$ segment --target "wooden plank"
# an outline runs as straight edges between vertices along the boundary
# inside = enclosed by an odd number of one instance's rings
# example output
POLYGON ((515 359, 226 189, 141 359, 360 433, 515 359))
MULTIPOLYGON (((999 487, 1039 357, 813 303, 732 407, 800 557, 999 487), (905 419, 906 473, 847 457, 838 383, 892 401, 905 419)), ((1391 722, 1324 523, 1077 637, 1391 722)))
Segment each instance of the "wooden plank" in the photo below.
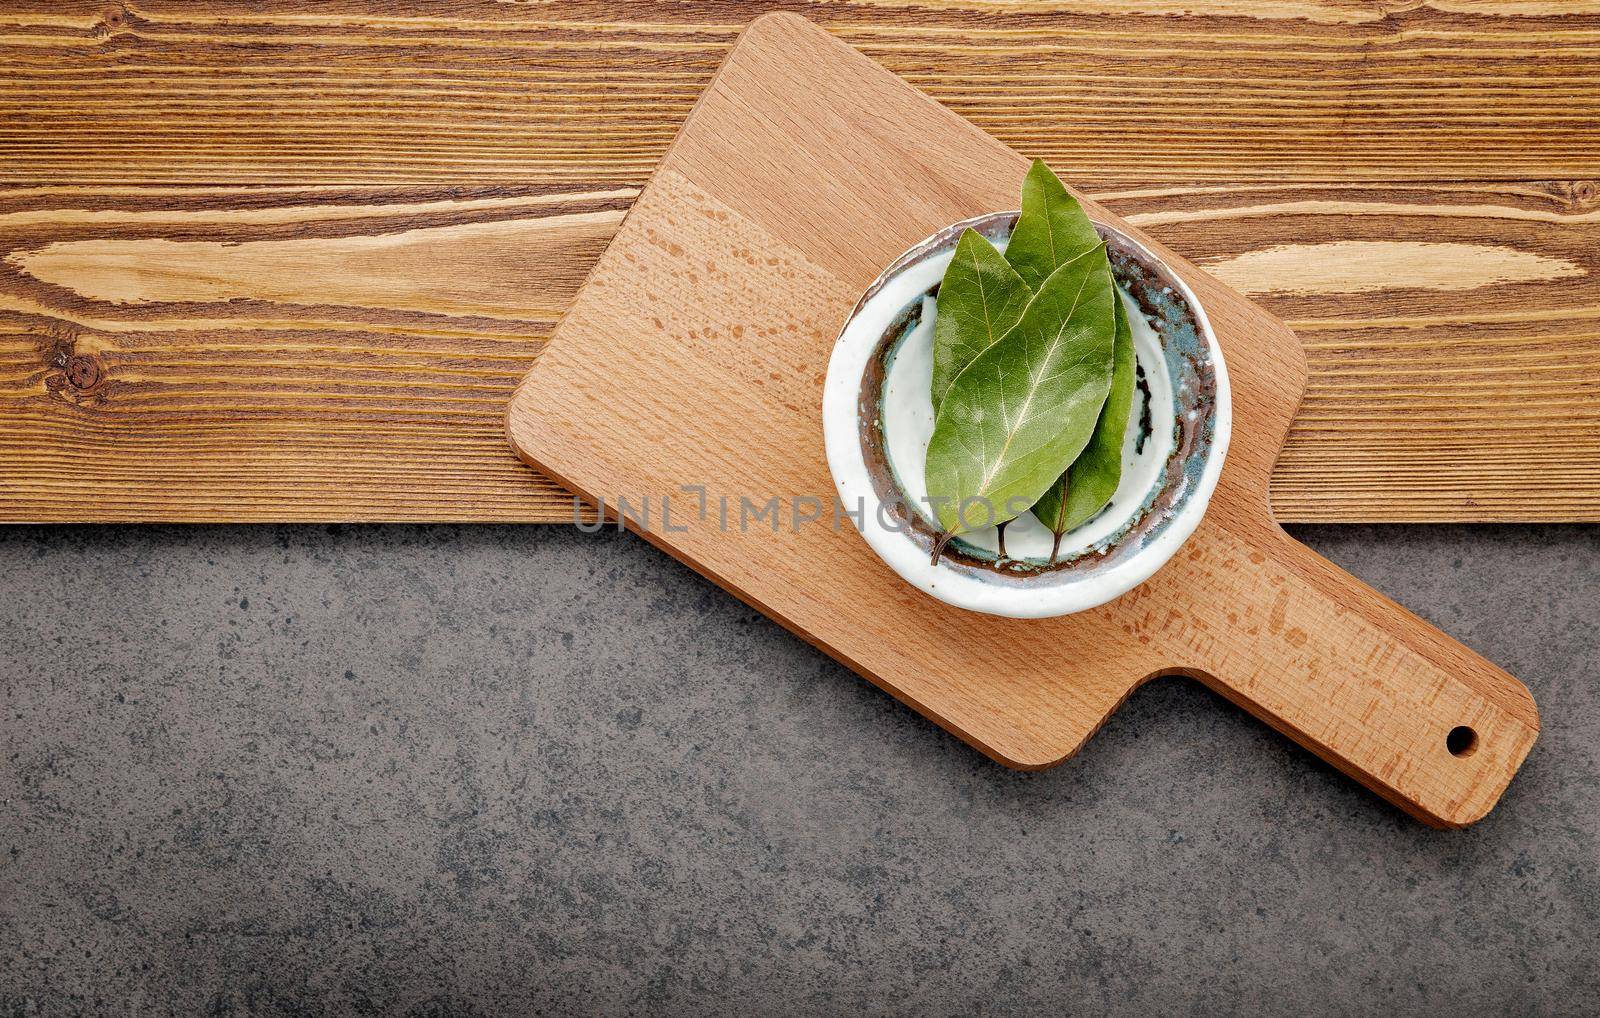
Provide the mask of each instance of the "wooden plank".
POLYGON ((258 520, 571 520, 571 500, 518 464, 504 444, 505 401, 637 192, 625 189, 549 193, 538 189, 135 189, 53 188, 0 192, 0 475, 0 512, 9 519, 258 520))
MULTIPOLYGON (((1170 252, 1156 251, 1203 301, 1234 383, 1232 444, 1204 521, 1173 560, 1135 590, 1103 606, 1068 616, 1018 621, 956 609, 899 580, 848 525, 723 526, 716 511, 662 523, 659 501, 698 485, 709 497, 833 502, 834 490, 815 417, 835 343, 835 324, 884 264, 922 236, 926 219, 953 223, 1014 195, 1029 162, 799 18, 764 16, 744 34, 513 400, 507 428, 519 453, 595 501, 658 505, 654 526, 632 517, 628 526, 996 759, 1017 768, 1047 768, 1075 752, 1136 686, 1154 674, 1192 674, 1416 817, 1441 827, 1470 824, 1491 809, 1538 735, 1537 709, 1518 681, 1316 556, 1273 523, 1266 489, 1307 375, 1297 338, 1258 306, 1170 252), (748 348, 726 340, 742 334, 762 337, 748 348), (883 200, 889 177, 898 201, 883 200)), ((1103 208, 1088 207, 1092 217, 1134 231, 1103 208)))
MULTIPOLYGON (((517 463, 502 441, 503 405, 637 192, 623 188, 547 192, 536 188, 58 187, 0 190, 0 513, 10 520, 353 520, 571 520, 571 500, 517 463)), ((1285 520, 1600 520, 1600 214, 1591 190, 1560 184, 1189 186, 1124 190, 1090 184, 1096 199, 1287 317, 1307 345, 1313 380, 1274 482, 1274 507, 1285 520)))
MULTIPOLYGON (((14 0, 0 16, 0 174, 11 181, 350 183, 639 182, 651 171, 740 27, 771 4, 694 0, 675 4, 558 2, 528 6, 469 0, 442 6, 414 0, 295 1, 267 7, 247 0, 14 0)), ((1045 158, 1069 177, 1139 184, 1187 180, 1582 179, 1600 163, 1600 4, 1592 0, 1457 0, 1401 6, 1342 0, 1092 0, 1083 3, 855 2, 791 5, 1017 150, 1045 158)))
MULTIPOLYGON (((0 519, 570 519, 570 501, 520 468, 501 446, 499 409, 753 7, 725 3, 540 5, 377 3, 59 3, 30 0, 0 10, 0 179, 14 183, 0 193, 0 519)), ((831 3, 813 13, 835 32, 1019 150, 1048 157, 1069 179, 1289 319, 1308 346, 1314 379, 1274 489, 1284 519, 1600 519, 1600 411, 1592 397, 1600 339, 1596 171, 1600 160, 1600 3, 1454 2, 1392 13, 1336 0, 981 5, 945 4, 831 3)))
POLYGON ((1299 521, 1600 520, 1600 204, 1592 183, 1549 183, 1201 188, 1102 193, 1106 203, 1287 320, 1306 346, 1311 384, 1275 474, 1272 499, 1279 519, 1299 521))

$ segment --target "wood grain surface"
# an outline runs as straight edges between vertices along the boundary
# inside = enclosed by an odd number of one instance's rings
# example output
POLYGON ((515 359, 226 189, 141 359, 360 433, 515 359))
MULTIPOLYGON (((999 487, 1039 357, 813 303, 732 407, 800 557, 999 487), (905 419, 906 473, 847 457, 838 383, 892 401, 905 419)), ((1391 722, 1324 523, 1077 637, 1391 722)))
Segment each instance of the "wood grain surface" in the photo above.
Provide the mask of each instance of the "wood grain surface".
MULTIPOLYGON (((505 402, 742 26, 768 4, 366 3, 83 3, 25 0, 0 9, 0 518, 15 520, 570 520, 571 499, 515 462, 498 429, 505 402)), ((1306 344, 1313 380, 1273 486, 1279 516, 1295 520, 1600 520, 1600 3, 1531 0, 1374 3, 1334 0, 1129 0, 991 5, 953 2, 791 5, 1017 150, 1046 158, 1082 190, 1286 318, 1306 344)))
MULTIPOLYGON (((789 522, 803 505, 832 505, 835 494, 816 417, 838 325, 883 265, 920 238, 926 221, 961 221, 1018 192, 1028 161, 797 16, 762 17, 741 38, 512 401, 507 429, 519 454, 593 501, 608 504, 630 527, 1001 762, 1024 768, 1048 767, 1075 753, 1138 684, 1157 674, 1192 674, 1418 818, 1445 827, 1471 823, 1492 808, 1538 736, 1533 699, 1515 679, 1289 538, 1273 520, 1267 489, 1308 375, 1295 335, 1243 296, 1172 253, 1155 248, 1203 302, 1232 377, 1233 441, 1205 519, 1170 562, 1137 588, 1099 608, 1055 619, 1011 620, 953 608, 900 581, 845 521, 789 522), (906 185, 899 201, 883 202, 880 179, 898 172, 906 185), (744 506, 772 499, 771 526, 750 523, 744 506), (722 525, 721 500, 739 501, 739 522, 722 525), (709 509, 697 517, 689 487, 699 487, 709 509), (664 519, 663 499, 674 499, 679 519, 664 519), (1451 750, 1453 729, 1471 736, 1451 750)), ((1107 210, 1089 205, 1090 216, 1129 230, 1107 210)))

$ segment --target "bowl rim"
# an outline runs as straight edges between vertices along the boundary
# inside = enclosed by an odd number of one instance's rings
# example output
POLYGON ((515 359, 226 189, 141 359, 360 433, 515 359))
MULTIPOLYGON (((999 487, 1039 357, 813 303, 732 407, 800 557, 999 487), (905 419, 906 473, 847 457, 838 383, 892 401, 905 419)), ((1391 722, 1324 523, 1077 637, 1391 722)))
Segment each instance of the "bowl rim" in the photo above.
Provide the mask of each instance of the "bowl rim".
POLYGON ((990 582, 943 562, 934 565, 917 542, 883 522, 882 504, 870 480, 860 441, 859 391, 863 375, 881 337, 864 328, 853 330, 867 305, 911 264, 948 245, 966 228, 985 226, 1020 212, 1012 210, 973 216, 938 230, 897 257, 868 285, 843 325, 833 346, 823 389, 822 413, 826 456, 841 505, 848 509, 859 503, 863 510, 850 518, 871 549, 905 581, 944 603, 981 613, 1014 618, 1046 618, 1074 613, 1103 605, 1142 584, 1175 555, 1199 525, 1217 486, 1231 439, 1232 397, 1225 359, 1204 306, 1181 274, 1147 245, 1118 227, 1095 220, 1096 229, 1115 235, 1118 241, 1176 287, 1192 314, 1212 361, 1215 391, 1211 443, 1200 476, 1165 527, 1147 543, 1113 565, 1071 583, 990 582))

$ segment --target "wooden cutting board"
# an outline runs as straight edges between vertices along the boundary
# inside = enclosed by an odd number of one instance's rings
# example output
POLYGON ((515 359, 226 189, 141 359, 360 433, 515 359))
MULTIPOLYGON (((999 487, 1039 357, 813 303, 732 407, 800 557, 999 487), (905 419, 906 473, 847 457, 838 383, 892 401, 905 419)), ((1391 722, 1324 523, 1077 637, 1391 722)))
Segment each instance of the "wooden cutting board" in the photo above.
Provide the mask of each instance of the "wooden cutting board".
POLYGON ((1255 305, 1091 202, 1091 214, 1142 238, 1188 278, 1212 319, 1233 378, 1235 430, 1227 466, 1202 528, 1150 582, 1102 609, 1056 620, 1020 621, 976 615, 938 603, 903 583, 875 557, 851 525, 788 525, 801 497, 834 498, 820 427, 821 391, 831 346, 856 299, 881 268, 913 243, 955 220, 1013 206, 1028 161, 796 15, 769 15, 752 23, 721 67, 510 406, 507 431, 520 456, 588 500, 631 507, 630 527, 997 760, 1016 768, 1046 768, 1072 755, 1139 683, 1164 673, 1194 676, 1418 818, 1443 827, 1474 822, 1494 805, 1538 736, 1537 709, 1518 681, 1289 538, 1271 516, 1268 478, 1305 385, 1304 354, 1291 331, 1255 305), (741 497, 758 506, 779 495, 784 523, 739 518, 741 497))

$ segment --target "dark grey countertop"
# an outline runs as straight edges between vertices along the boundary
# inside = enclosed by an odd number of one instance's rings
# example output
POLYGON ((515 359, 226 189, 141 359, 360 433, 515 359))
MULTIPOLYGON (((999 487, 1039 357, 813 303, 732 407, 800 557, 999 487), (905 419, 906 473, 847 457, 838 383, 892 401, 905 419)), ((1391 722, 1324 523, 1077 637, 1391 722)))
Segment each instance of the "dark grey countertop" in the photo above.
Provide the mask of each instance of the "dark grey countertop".
POLYGON ((15 528, 0 530, 0 1013, 483 1014, 652 1012, 754 1014, 1592 1014, 1600 987, 1600 527, 1296 527, 1303 540, 1524 679, 1542 707, 1544 735, 1495 813, 1461 833, 1423 828, 1196 685, 1171 679, 1140 690, 1079 757, 1048 773, 1004 771, 634 537, 550 527, 15 528))

